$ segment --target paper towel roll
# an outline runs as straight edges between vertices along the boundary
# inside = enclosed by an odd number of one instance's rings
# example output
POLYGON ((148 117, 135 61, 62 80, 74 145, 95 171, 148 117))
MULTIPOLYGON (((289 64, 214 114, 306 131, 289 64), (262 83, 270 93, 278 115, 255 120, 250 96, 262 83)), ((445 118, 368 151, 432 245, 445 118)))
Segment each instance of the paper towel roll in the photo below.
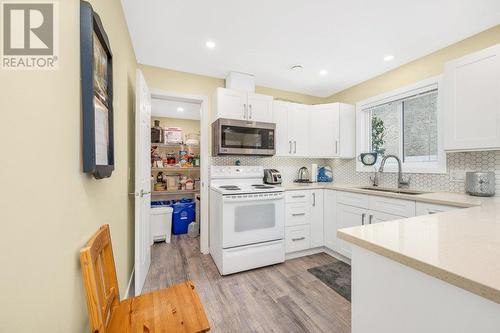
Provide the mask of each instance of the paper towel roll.
POLYGON ((312 164, 311 169, 311 181, 313 182, 317 182, 318 170, 318 165, 316 164, 312 164))

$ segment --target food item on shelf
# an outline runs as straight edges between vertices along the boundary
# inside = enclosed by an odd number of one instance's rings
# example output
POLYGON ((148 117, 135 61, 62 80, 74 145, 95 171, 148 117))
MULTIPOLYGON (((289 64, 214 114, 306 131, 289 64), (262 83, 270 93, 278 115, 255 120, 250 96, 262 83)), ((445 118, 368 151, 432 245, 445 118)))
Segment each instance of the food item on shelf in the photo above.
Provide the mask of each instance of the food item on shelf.
POLYGON ((188 133, 190 134, 186 134, 185 139, 185 144, 189 146, 199 146, 199 134, 195 133, 188 133))
POLYGON ((163 182, 163 172, 159 172, 157 175, 156 180, 156 182, 162 184, 163 182))
POLYGON ((196 190, 200 190, 201 186, 201 182, 200 178, 195 178, 194 181, 194 189, 196 190))
POLYGON ((181 144, 182 142, 183 131, 182 128, 174 127, 168 127, 164 129, 165 143, 168 143, 181 144))
POLYGON ((162 183, 155 183, 154 187, 154 191, 165 191, 165 185, 162 183))
POLYGON ((182 176, 180 182, 180 189, 182 190, 186 190, 187 177, 186 176, 182 176))
POLYGON ((198 167, 200 166, 200 157, 199 155, 195 155, 193 163, 193 166, 198 167))
POLYGON ((194 183, 192 179, 190 178, 189 177, 186 181, 185 185, 185 189, 188 190, 193 190, 194 188, 194 183))
POLYGON ((181 167, 188 167, 193 165, 189 163, 190 154, 186 151, 185 150, 181 150, 180 152, 179 150, 179 162, 181 167))
POLYGON ((155 120, 154 123, 154 127, 151 128, 151 142, 154 143, 161 143, 163 142, 164 132, 162 128, 160 126, 160 122, 159 120, 155 120))
POLYGON ((170 166, 174 165, 176 164, 176 160, 175 153, 173 152, 171 152, 167 154, 167 158, 166 159, 167 163, 166 164, 170 166))
POLYGON ((178 190, 179 188, 179 175, 177 174, 170 174, 166 176, 167 190, 168 191, 174 192, 178 190))
POLYGON ((159 168, 163 168, 164 167, 164 163, 163 160, 156 160, 155 162, 154 160, 153 167, 159 168))

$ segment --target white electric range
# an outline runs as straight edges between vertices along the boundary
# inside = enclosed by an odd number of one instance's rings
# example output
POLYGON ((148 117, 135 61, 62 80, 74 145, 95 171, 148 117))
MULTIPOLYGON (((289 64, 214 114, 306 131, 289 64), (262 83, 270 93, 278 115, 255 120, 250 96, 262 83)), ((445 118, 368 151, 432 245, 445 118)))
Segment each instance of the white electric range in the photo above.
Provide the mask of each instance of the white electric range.
POLYGON ((225 275, 264 266, 283 262, 285 250, 284 239, 285 205, 284 198, 284 189, 279 186, 263 184, 264 171, 262 166, 211 166, 210 199, 210 252, 221 274, 225 275))

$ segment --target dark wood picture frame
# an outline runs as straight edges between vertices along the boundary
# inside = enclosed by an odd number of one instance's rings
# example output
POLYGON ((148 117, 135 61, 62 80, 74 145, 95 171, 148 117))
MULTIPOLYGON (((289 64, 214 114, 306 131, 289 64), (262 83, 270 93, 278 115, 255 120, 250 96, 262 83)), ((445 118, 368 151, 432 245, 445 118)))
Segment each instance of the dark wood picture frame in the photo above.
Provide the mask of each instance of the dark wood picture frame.
POLYGON ((98 14, 94 12, 92 7, 87 1, 80 1, 80 34, 81 78, 83 133, 83 172, 92 174, 97 179, 109 178, 114 170, 113 104, 112 59, 111 49, 108 38, 98 14), (103 147, 102 142, 98 142, 96 147, 96 126, 98 131, 97 135, 104 135, 107 143, 107 147, 103 147), (99 79, 100 84, 96 84, 96 71, 103 75, 99 79), (100 62, 96 65, 96 56, 100 62), (96 118, 102 122, 96 124, 96 118), (101 163, 107 157, 107 163, 101 163), (99 54, 95 55, 96 46, 99 54), (98 129, 106 131, 102 134, 98 129), (96 117, 97 112, 100 112, 100 116, 96 117), (96 104, 100 106, 96 111, 96 104), (103 149, 107 150, 103 155, 103 149))

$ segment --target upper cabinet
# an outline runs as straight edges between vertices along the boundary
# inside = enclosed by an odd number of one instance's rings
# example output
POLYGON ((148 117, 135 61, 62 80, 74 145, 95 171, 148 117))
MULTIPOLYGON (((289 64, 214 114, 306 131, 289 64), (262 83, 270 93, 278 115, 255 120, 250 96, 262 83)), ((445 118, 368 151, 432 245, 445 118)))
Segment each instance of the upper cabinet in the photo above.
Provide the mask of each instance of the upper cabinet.
POLYGON ((276 132, 275 136, 276 148, 276 156, 288 156, 307 157, 309 154, 309 135, 308 128, 309 117, 306 108, 308 106, 302 104, 278 101, 275 101, 273 107, 273 121, 276 125, 276 132))
POLYGON ((275 101, 273 108, 273 120, 276 124, 276 156, 316 157, 326 158, 330 157, 349 158, 354 158, 355 154, 355 111, 354 106, 340 103, 335 103, 320 105, 305 105, 287 102, 275 101))
POLYGON ((309 147, 310 156, 326 158, 330 157, 349 158, 354 158, 355 154, 355 108, 351 105, 339 103, 331 103, 329 104, 315 105, 309 106, 309 118, 310 148, 309 147))
POLYGON ((214 113, 215 119, 222 118, 263 122, 272 122, 273 114, 272 116, 273 98, 274 97, 265 95, 252 93, 241 92, 224 88, 217 88, 216 94, 214 100, 214 113))
POLYGON ((444 78, 444 115, 445 137, 444 144, 445 150, 458 151, 493 149, 500 149, 500 45, 494 46, 449 62, 445 65, 444 78))

